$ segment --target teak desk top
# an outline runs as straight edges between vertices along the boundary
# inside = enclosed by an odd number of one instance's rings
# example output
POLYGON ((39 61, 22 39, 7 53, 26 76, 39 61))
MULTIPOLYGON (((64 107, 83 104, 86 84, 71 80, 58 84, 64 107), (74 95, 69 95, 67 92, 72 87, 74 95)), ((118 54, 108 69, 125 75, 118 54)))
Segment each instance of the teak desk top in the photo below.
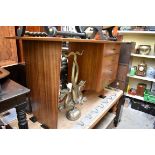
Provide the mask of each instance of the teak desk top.
POLYGON ((32 40, 47 41, 51 41, 66 42, 78 42, 93 43, 129 43, 131 42, 116 41, 102 40, 88 39, 84 39, 70 38, 53 37, 4 37, 7 39, 15 39, 28 40, 32 40))

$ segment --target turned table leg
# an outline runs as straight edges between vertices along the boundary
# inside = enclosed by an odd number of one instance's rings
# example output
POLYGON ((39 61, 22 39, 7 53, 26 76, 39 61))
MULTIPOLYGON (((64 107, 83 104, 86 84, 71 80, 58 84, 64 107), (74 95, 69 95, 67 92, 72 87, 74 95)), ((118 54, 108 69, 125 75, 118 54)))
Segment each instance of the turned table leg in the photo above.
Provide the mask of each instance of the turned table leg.
POLYGON ((28 129, 28 123, 26 119, 26 112, 25 111, 27 103, 25 102, 23 102, 23 103, 17 106, 16 107, 17 116, 19 129, 28 129))

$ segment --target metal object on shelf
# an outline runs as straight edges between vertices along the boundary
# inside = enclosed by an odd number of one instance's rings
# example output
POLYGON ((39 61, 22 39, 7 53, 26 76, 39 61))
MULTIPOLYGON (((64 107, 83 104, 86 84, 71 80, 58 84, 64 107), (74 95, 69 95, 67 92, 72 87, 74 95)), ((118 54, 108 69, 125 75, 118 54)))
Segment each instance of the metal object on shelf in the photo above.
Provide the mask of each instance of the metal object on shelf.
POLYGON ((74 121, 80 118, 81 114, 80 110, 78 108, 74 107, 75 108, 68 110, 70 111, 67 111, 66 115, 67 119, 72 120, 70 121, 74 121))
POLYGON ((26 26, 19 26, 17 30, 17 36, 19 36, 20 37, 25 35, 37 37, 45 37, 49 35, 45 32, 34 32, 26 31, 26 26))
POLYGON ((77 31, 77 32, 81 33, 85 32, 87 34, 87 38, 90 39, 94 39, 97 34, 98 34, 101 40, 109 40, 116 41, 117 39, 113 34, 113 30, 115 26, 75 26, 75 27, 77 31), (87 29, 91 29, 92 33, 88 32, 90 33, 87 33, 87 29), (103 30, 108 32, 108 35, 103 33, 103 30))
POLYGON ((45 31, 49 36, 54 37, 58 35, 64 36, 67 37, 67 36, 74 37, 79 37, 83 39, 86 39, 87 37, 86 33, 84 32, 79 33, 77 32, 63 31, 59 31, 55 28, 57 27, 49 26, 44 26, 45 31))
POLYGON ((150 53, 151 49, 151 45, 139 45, 138 50, 139 48, 139 53, 143 55, 148 55, 150 53))
POLYGON ((115 41, 118 39, 113 35, 113 31, 115 27, 115 26, 83 26, 75 26, 75 28, 77 32, 65 31, 58 31, 56 27, 52 26, 44 26, 44 28, 45 32, 34 32, 26 31, 26 26, 19 26, 17 30, 17 36, 21 37, 22 36, 26 35, 31 36, 44 37, 48 36, 53 37, 59 36, 68 37, 78 37, 82 39, 95 39, 96 35, 99 35, 99 38, 102 40, 110 40, 115 41), (86 31, 89 27, 91 29, 91 33, 86 31), (103 30, 107 32, 109 33, 107 35, 107 33, 105 34, 104 35, 103 30))
POLYGON ((155 26, 147 26, 147 30, 150 31, 155 31, 155 26))

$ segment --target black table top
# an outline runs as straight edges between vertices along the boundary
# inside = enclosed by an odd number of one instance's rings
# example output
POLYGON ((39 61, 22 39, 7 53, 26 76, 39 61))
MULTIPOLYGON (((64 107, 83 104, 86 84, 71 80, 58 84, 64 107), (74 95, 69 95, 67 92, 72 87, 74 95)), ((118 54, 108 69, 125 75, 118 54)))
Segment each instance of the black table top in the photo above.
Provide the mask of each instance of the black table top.
POLYGON ((1 86, 0 97, 0 103, 2 102, 10 99, 21 95, 27 94, 31 91, 29 89, 9 79, 6 79, 6 80, 2 82, 0 81, 1 86))

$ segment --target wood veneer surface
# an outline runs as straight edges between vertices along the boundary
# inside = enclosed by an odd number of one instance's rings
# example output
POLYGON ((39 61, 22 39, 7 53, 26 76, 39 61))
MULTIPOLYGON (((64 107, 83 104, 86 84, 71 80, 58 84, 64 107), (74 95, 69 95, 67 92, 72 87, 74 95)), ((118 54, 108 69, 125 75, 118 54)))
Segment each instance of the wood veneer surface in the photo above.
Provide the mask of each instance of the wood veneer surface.
MULTIPOLYGON (((77 104, 79 105, 76 106, 80 109, 81 113, 81 117, 77 120, 75 121, 71 121, 67 119, 65 115, 65 111, 61 112, 59 112, 58 117, 58 129, 70 129, 72 128, 83 118, 92 110, 97 106, 103 101, 103 99, 99 97, 97 97, 103 93, 98 93, 91 91, 87 91, 89 92, 85 92, 85 96, 87 97, 87 101, 82 105, 77 104)), ((108 90, 110 89, 105 89, 104 94, 106 96, 108 96, 114 93, 118 94, 117 95, 115 99, 110 103, 109 104, 96 118, 91 121, 89 125, 84 128, 92 128, 98 123, 100 119, 104 117, 111 108, 115 105, 116 105, 120 98, 123 94, 123 91, 119 90, 120 91, 108 90)))
MULTIPOLYGON (((102 76, 102 71, 101 73, 102 68, 103 52, 103 44, 82 43, 70 43, 69 46, 69 52, 76 51, 82 52, 83 50, 83 55, 79 56, 78 56, 79 74, 79 81, 82 80, 86 81, 85 91, 86 90, 91 90, 100 91, 104 88, 99 84, 101 84, 102 76)), ((69 80, 71 76, 72 64, 73 60, 73 56, 71 56, 70 58, 69 56, 68 67, 68 71, 69 69, 68 75, 69 73, 69 80)))
POLYGON ((127 43, 131 43, 129 42, 116 41, 102 40, 88 39, 84 39, 70 38, 53 37, 28 37, 24 36, 26 37, 7 37, 5 38, 12 39, 16 39, 29 40, 33 40, 48 41, 57 41, 66 42, 64 41, 69 42, 80 42, 95 43, 117 43, 115 44, 119 43, 123 43, 121 44, 127 43))
MULTIPOLYGON (((84 51, 82 56, 78 56, 79 74, 79 81, 82 80, 86 81, 85 91, 86 90, 93 90, 97 92, 99 92, 103 90, 105 86, 106 86, 114 81, 116 77, 118 64, 120 49, 120 44, 112 43, 102 44, 82 43, 73 43, 72 41, 69 45, 69 52, 75 51, 79 51, 80 52, 84 51)), ((69 80, 71 79, 71 75, 73 59, 73 55, 72 57, 69 57, 68 70, 69 80)))
POLYGON ((57 126, 57 111, 58 97, 59 89, 60 69, 61 47, 61 42, 53 42, 55 43, 43 41, 42 42, 34 40, 35 41, 29 41, 24 40, 23 43, 24 53, 26 65, 26 72, 27 84, 30 89, 31 89, 30 96, 31 94, 32 107, 32 111, 37 118, 38 121, 42 123, 47 125, 50 128, 56 128, 57 126))

